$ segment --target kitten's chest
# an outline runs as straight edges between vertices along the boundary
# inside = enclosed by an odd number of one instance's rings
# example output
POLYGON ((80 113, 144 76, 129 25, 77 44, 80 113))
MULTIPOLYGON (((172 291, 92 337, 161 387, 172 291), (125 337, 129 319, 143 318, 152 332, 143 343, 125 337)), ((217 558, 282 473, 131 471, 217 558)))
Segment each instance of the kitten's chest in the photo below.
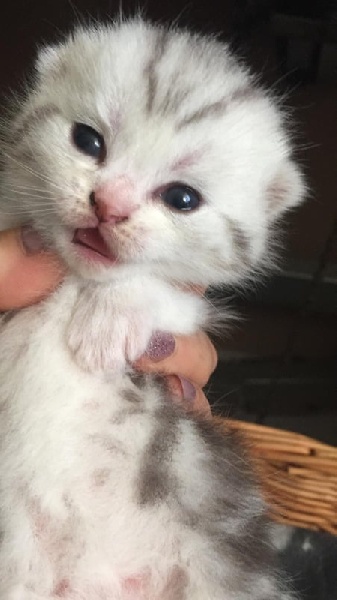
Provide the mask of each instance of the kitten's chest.
POLYGON ((139 416, 137 426, 132 423, 132 416, 137 413, 137 406, 128 407, 127 391, 133 385, 127 375, 106 376, 86 373, 77 366, 71 358, 65 342, 65 325, 68 307, 65 302, 58 313, 51 309, 51 316, 34 309, 18 315, 0 334, 0 402, 1 414, 0 429, 3 442, 2 468, 12 480, 34 482, 35 493, 44 495, 47 489, 55 491, 55 499, 73 487, 89 499, 91 493, 108 489, 108 481, 117 478, 123 473, 123 482, 128 483, 125 473, 132 473, 137 464, 136 455, 147 427, 146 419, 139 416))

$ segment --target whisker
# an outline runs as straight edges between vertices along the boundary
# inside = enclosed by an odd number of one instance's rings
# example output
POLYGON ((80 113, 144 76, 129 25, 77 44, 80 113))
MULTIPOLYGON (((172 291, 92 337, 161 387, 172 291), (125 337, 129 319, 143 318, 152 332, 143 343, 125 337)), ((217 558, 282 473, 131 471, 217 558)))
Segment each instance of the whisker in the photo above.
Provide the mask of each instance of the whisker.
POLYGON ((2 196, 0 206, 6 207, 6 205, 14 210, 22 208, 24 209, 31 210, 36 208, 38 209, 42 209, 47 211, 51 210, 51 211, 55 212, 55 208, 53 205, 39 200, 35 202, 35 197, 29 198, 20 199, 20 203, 13 206, 12 200, 5 196, 2 196))
MULTIPOLYGON (((14 207, 21 206, 31 208, 37 207, 46 208, 51 208, 52 204, 44 198, 36 198, 35 196, 31 196, 20 198, 19 194, 17 197, 17 202, 14 203, 14 207)), ((2 195, 0 206, 6 204, 9 206, 13 206, 12 197, 2 195)))
MULTIPOLYGON (((14 216, 27 215, 31 217, 31 211, 27 209, 28 210, 8 211, 7 211, 0 209, 0 214, 11 216, 14 216)), ((34 213, 40 215, 38 216, 44 215, 48 216, 50 214, 56 214, 52 211, 47 212, 42 210, 34 211, 34 213)))
POLYGON ((21 167, 26 171, 31 174, 38 179, 47 183, 52 187, 56 188, 59 191, 61 191, 61 188, 51 180, 51 179, 44 175, 32 169, 25 164, 9 154, 5 152, 4 151, 4 156, 13 162, 21 167))
POLYGON ((3 188, 10 190, 20 190, 36 192, 46 193, 46 189, 44 188, 39 188, 35 186, 28 185, 24 185, 12 184, 5 182, 2 187, 3 188))
POLYGON ((55 207, 51 205, 39 204, 35 204, 33 205, 31 201, 24 204, 16 205, 12 206, 9 202, 0 203, 0 207, 2 206, 5 210, 6 208, 12 211, 16 210, 35 211, 35 209, 40 210, 42 210, 46 212, 56 212, 55 207))
MULTIPOLYGON (((25 201, 25 199, 35 199, 35 197, 38 201, 39 199, 44 200, 54 200, 53 196, 48 196, 44 194, 40 193, 26 193, 28 192, 13 189, 11 190, 2 190, 3 192, 7 192, 7 197, 10 193, 13 197, 13 195, 18 196, 20 197, 20 201, 25 201)), ((2 196, 3 198, 3 193, 2 196)))

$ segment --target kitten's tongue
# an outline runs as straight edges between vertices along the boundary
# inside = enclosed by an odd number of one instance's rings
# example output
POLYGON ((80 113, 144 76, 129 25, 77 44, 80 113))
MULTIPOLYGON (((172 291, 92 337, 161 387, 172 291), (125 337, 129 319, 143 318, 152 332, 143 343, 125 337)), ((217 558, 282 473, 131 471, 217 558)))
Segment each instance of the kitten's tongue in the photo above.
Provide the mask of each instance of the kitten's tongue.
POLYGON ((115 260, 115 258, 112 254, 106 243, 97 228, 80 228, 75 230, 73 241, 75 243, 86 247, 111 260, 115 260))

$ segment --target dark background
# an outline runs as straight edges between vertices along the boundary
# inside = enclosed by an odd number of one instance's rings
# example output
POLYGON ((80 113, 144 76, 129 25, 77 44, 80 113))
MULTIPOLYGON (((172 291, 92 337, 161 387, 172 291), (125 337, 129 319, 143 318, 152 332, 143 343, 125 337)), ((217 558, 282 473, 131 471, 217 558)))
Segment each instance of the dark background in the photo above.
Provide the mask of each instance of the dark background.
MULTIPOLYGON (((337 443, 337 233, 336 220, 337 180, 337 2, 326 1, 226 0, 160 1, 150 0, 141 4, 144 15, 156 20, 173 21, 206 32, 220 32, 261 73, 264 80, 282 93, 287 92, 287 104, 293 108, 299 134, 298 158, 307 174, 311 191, 309 201, 287 219, 284 237, 283 270, 251 290, 236 296, 227 292, 245 320, 236 324, 219 345, 219 368, 209 387, 208 394, 217 411, 247 419, 300 431, 332 443, 337 443)), ((13 0, 1 8, 0 65, 0 87, 2 92, 15 85, 35 56, 38 43, 56 40, 79 17, 110 18, 119 11, 119 3, 111 0, 13 0)), ((123 13, 133 15, 137 3, 123 1, 123 13)))

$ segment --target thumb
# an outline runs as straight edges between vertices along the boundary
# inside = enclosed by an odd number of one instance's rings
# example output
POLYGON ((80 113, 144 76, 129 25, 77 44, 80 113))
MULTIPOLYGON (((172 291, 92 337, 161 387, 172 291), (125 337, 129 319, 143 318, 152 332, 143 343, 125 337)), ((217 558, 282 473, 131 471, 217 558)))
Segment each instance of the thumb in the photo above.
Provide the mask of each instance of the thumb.
POLYGON ((40 300, 55 288, 64 276, 64 267, 57 257, 43 249, 42 242, 37 233, 28 226, 21 229, 16 229, 0 232, 0 310, 7 310, 26 306, 40 300))

